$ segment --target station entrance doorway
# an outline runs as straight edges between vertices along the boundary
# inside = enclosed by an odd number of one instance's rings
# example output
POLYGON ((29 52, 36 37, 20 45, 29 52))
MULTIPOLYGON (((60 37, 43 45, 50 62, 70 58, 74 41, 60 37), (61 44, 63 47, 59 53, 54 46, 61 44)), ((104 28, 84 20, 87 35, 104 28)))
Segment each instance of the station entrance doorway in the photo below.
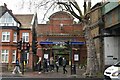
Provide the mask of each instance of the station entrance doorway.
POLYGON ((63 57, 66 59, 67 63, 68 66, 69 64, 69 59, 70 61, 69 57, 69 53, 66 53, 68 52, 64 49, 56 49, 58 50, 53 50, 54 55, 54 59, 57 60, 58 58, 59 62, 59 65, 62 66, 62 61, 63 57))

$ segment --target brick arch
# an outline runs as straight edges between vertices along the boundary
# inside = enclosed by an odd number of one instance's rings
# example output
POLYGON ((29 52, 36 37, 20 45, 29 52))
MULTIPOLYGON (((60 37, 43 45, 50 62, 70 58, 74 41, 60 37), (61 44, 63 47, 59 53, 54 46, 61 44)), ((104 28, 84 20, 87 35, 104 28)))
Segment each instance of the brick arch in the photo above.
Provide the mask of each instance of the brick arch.
POLYGON ((74 19, 72 15, 71 15, 67 12, 63 11, 59 11, 57 12, 52 14, 49 18, 50 19, 59 17, 59 18, 64 16, 65 17, 72 19, 74 19))
POLYGON ((62 23, 66 25, 68 24, 72 24, 74 19, 72 15, 71 15, 67 12, 63 11, 59 11, 55 13, 54 13, 49 17, 50 23, 51 24, 55 24, 56 25, 62 23))

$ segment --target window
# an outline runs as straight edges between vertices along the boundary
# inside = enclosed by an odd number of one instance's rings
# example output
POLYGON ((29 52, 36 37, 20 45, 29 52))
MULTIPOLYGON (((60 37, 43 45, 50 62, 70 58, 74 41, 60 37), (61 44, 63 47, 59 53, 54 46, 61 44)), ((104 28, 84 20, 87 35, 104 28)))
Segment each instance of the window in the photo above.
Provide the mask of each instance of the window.
POLYGON ((14 25, 13 18, 8 12, 6 13, 1 17, 0 22, 0 26, 13 26, 14 25))
POLYGON ((17 32, 14 32, 13 37, 13 42, 17 42, 17 32))
POLYGON ((8 16, 8 19, 7 17, 6 22, 11 23, 13 22, 13 20, 12 16, 8 16))
POLYGON ((10 42, 10 32, 2 32, 2 42, 10 42))
POLYGON ((2 50, 1 53, 1 62, 4 63, 8 63, 8 57, 9 51, 7 50, 2 50))
POLYGON ((28 42, 29 42, 29 33, 22 33, 22 37, 23 41, 28 42))
POLYGON ((12 63, 15 63, 16 61, 16 50, 13 50, 12 55, 12 63))

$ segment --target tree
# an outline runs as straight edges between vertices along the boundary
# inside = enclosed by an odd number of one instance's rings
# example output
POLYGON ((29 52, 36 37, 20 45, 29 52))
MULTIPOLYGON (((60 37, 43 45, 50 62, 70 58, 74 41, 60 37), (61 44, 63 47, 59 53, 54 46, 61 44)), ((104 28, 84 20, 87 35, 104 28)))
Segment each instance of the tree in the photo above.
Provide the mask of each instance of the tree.
POLYGON ((64 6, 68 12, 69 12, 81 22, 84 24, 84 31, 85 35, 84 35, 86 40, 87 52, 87 67, 85 75, 91 76, 96 74, 97 72, 98 70, 99 72, 98 67, 98 63, 96 53, 94 42, 93 38, 92 38, 90 29, 89 24, 89 14, 86 13, 88 9, 89 12, 91 5, 91 1, 89 0, 88 4, 88 8, 87 10, 86 0, 84 0, 84 15, 83 17, 82 12, 79 7, 76 1, 75 0, 71 0, 71 1, 66 2, 68 3, 62 2, 58 2, 58 4, 63 5, 64 5, 64 6), (72 8, 75 8, 79 13, 80 14, 76 14, 75 10, 72 8), (93 74, 94 72, 95 74, 93 74))

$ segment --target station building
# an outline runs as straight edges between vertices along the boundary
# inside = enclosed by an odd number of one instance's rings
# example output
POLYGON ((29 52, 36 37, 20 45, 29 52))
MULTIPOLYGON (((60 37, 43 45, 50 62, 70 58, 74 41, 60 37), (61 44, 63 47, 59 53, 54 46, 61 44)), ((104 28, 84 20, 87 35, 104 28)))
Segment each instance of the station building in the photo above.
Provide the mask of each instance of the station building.
POLYGON ((83 24, 81 23, 76 24, 74 20, 73 16, 72 16, 68 13, 63 11, 59 11, 55 13, 53 13, 49 18, 49 22, 48 20, 46 24, 38 24, 37 28, 36 26, 37 41, 39 42, 39 46, 37 51, 37 55, 40 57, 50 59, 52 56, 55 60, 59 58, 60 60, 63 57, 65 57, 67 61, 68 66, 71 62, 76 64, 80 64, 85 62, 86 60, 86 55, 87 53, 85 44, 85 40, 83 36, 83 24), (68 42, 68 40, 71 46, 72 47, 68 49, 66 46, 66 42, 68 42))

